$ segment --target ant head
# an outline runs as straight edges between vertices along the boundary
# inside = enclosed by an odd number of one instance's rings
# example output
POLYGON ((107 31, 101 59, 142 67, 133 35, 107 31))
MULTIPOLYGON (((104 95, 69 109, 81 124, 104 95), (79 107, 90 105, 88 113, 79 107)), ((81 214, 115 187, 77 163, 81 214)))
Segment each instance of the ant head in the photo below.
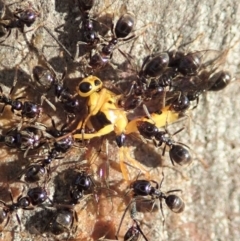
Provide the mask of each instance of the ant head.
POLYGON ((182 94, 181 95, 181 96, 175 100, 174 101, 171 105, 171 109, 172 109, 177 112, 183 112, 187 110, 190 106, 190 102, 189 98, 186 95, 182 94))
POLYGON ((149 122, 145 121, 138 121, 137 123, 137 127, 140 134, 145 138, 150 139, 156 135, 159 131, 157 127, 153 124, 149 122))

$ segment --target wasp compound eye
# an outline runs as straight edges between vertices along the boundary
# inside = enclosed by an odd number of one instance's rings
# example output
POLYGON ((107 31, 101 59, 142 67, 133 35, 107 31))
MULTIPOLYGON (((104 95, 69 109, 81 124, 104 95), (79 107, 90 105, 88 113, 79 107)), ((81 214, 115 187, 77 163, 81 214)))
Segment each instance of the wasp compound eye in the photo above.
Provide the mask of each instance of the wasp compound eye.
POLYGON ((102 82, 98 79, 94 80, 95 87, 96 86, 102 85, 101 84, 102 82))
POLYGON ((92 85, 89 83, 83 82, 85 83, 81 83, 79 86, 79 91, 83 93, 87 93, 92 89, 92 85))

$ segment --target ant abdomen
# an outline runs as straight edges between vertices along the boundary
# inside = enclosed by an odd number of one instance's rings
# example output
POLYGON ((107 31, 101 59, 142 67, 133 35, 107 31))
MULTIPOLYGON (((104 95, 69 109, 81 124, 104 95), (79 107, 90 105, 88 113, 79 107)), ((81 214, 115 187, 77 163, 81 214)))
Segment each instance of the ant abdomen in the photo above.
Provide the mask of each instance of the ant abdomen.
POLYGON ((190 164, 192 161, 191 155, 190 154, 188 150, 189 149, 187 149, 181 145, 173 145, 169 152, 170 158, 174 166, 174 163, 176 163, 180 165, 190 164))
POLYGON ((180 213, 184 211, 185 205, 185 204, 181 198, 176 195, 172 194, 170 195, 168 195, 165 200, 166 205, 168 206, 170 210, 176 213, 180 213))

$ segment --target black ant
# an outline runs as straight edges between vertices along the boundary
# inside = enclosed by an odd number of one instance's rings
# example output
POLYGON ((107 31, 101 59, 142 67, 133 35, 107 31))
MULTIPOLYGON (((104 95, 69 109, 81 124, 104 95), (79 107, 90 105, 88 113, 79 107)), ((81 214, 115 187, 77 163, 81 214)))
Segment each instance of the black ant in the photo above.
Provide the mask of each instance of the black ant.
POLYGON ((73 204, 77 204, 80 198, 81 200, 82 196, 83 198, 84 192, 89 192, 95 184, 91 176, 92 175, 90 175, 83 171, 83 172, 78 173, 73 181, 70 192, 71 201, 73 204))
MULTIPOLYGON (((20 175, 19 180, 23 175, 26 182, 36 182, 40 180, 43 176, 50 173, 50 165, 54 159, 60 159, 64 158, 58 155, 61 155, 59 154, 66 153, 73 144, 73 140, 71 135, 67 136, 67 137, 56 142, 54 142, 54 146, 49 152, 47 156, 43 159, 38 160, 37 162, 41 163, 39 164, 31 164, 31 165, 27 167, 26 171, 24 171, 24 174, 20 175)), ((54 137, 59 137, 65 134, 65 126, 64 124, 60 130, 58 130, 55 125, 55 123, 52 119, 53 130, 51 130, 45 131, 54 137)))
MULTIPOLYGON (((10 220, 10 216, 11 214, 19 209, 30 210, 34 209, 33 205, 34 206, 40 205, 48 199, 51 202, 45 189, 46 188, 38 187, 34 187, 36 188, 29 189, 26 196, 24 196, 20 195, 17 199, 17 200, 16 204, 13 200, 13 197, 11 191, 10 193, 9 191, 12 204, 7 204, 3 201, 0 200, 0 203, 4 205, 2 208, 0 215, 0 223, 2 223, 6 220, 4 227, 5 228, 8 224, 10 220)), ((21 223, 18 214, 16 213, 17 220, 19 224, 21 223)))
POLYGON ((70 201, 65 204, 57 204, 53 205, 57 208, 57 213, 53 217, 49 224, 49 228, 48 226, 49 231, 55 235, 59 235, 66 231, 68 232, 72 228, 75 221, 78 222, 78 217, 76 211, 74 210, 74 206, 79 203, 79 200, 83 199, 85 194, 90 191, 92 190, 93 185, 95 185, 93 180, 91 176, 84 171, 83 171, 79 173, 78 172, 72 183, 70 190, 70 201))
POLYGON ((55 138, 58 138, 64 136, 66 137, 54 142, 54 148, 56 152, 61 153, 66 153, 73 145, 74 141, 72 135, 68 135, 68 136, 65 135, 68 133, 70 133, 66 130, 66 126, 68 122, 62 126, 60 130, 57 129, 53 120, 52 119, 52 124, 54 128, 54 129, 46 131, 55 138))
POLYGON ((34 149, 39 147, 45 143, 46 142, 46 138, 45 138, 41 128, 40 126, 25 126, 27 127, 22 127, 19 131, 17 127, 9 131, 4 135, 0 135, 0 143, 4 143, 7 146, 13 148, 17 148, 25 151, 24 156, 25 157, 30 149, 34 149))
MULTIPOLYGON (((132 14, 130 13, 124 13, 118 20, 115 26, 115 28, 113 24, 111 30, 113 35, 111 39, 108 43, 109 44, 100 44, 103 46, 100 51, 95 51, 97 52, 93 55, 91 54, 89 65, 92 69, 99 69, 104 67, 109 61, 112 57, 113 52, 120 39, 122 40, 120 41, 127 41, 133 38, 135 36, 133 35, 127 38, 128 35, 132 32, 134 25, 134 19, 132 14)), ((78 52, 77 51, 76 56, 78 56, 78 52)))
MULTIPOLYGON (((123 241, 138 241, 140 237, 141 234, 142 236, 143 237, 145 241, 148 241, 147 237, 144 234, 139 225, 137 221, 133 219, 133 225, 128 229, 123 238, 123 241)), ((105 239, 105 237, 101 237, 103 238, 98 239, 98 241, 114 241, 116 240, 105 239)), ((118 240, 117 236, 116 239, 117 240, 118 240)))
MULTIPOLYGON (((128 209, 129 209, 132 205, 133 209, 131 216, 134 216, 137 211, 136 208, 136 202, 139 201, 147 201, 154 202, 158 199, 160 203, 160 207, 163 218, 163 225, 165 220, 162 205, 162 200, 164 199, 166 204, 171 211, 175 213, 179 213, 183 212, 185 208, 185 204, 183 200, 178 196, 174 194, 169 194, 169 193, 181 191, 180 189, 171 190, 167 192, 163 192, 162 193, 161 188, 164 178, 164 173, 162 173, 163 177, 159 185, 156 181, 150 180, 152 181, 144 180, 136 180, 130 184, 130 189, 133 195, 133 199, 132 200, 128 205, 121 219, 121 221, 119 227, 117 231, 117 236, 118 236, 121 226, 123 220, 125 216, 128 209), (155 186, 151 185, 155 183, 155 186)), ((146 240, 145 234, 141 233, 145 239, 146 240)))
MULTIPOLYGON (((207 91, 218 91, 223 89, 229 84, 231 80, 231 76, 229 72, 221 70, 214 73, 214 69, 213 71, 202 71, 196 76, 178 76, 174 79, 174 83, 172 86, 172 90, 168 93, 170 97, 170 100, 174 99, 185 98, 189 103, 196 100, 198 105, 200 95, 207 91), (180 97, 176 97, 176 95, 180 95, 180 97), (172 93, 174 97, 172 97, 172 93)), ((194 109, 197 105, 193 107, 194 109)))
POLYGON ((23 32, 24 26, 30 27, 35 21, 39 14, 37 11, 32 8, 31 4, 29 4, 29 7, 25 9, 18 9, 14 12, 11 12, 9 8, 5 5, 5 3, 1 0, 0 3, 0 37, 2 37, 8 33, 7 38, 11 33, 11 29, 16 28, 17 28, 22 32, 23 32))
POLYGON ((73 227, 74 221, 78 222, 78 218, 76 212, 74 212, 70 209, 66 208, 61 208, 63 209, 57 209, 55 214, 48 225, 48 228, 47 228, 51 233, 55 235, 59 235, 65 232, 69 232, 69 230, 73 227))
POLYGON ((34 67, 32 71, 33 75, 33 78, 37 84, 39 89, 41 89, 44 93, 41 97, 41 105, 45 99, 50 106, 51 106, 53 110, 56 110, 56 107, 45 97, 45 93, 52 89, 54 90, 55 95, 56 99, 61 101, 63 103, 64 107, 67 112, 74 113, 79 105, 79 104, 78 100, 74 99, 73 95, 69 92, 69 89, 63 86, 64 73, 60 81, 58 78, 54 70, 44 57, 42 56, 44 59, 45 66, 38 65, 34 67))
POLYGON ((201 67, 203 63, 202 62, 202 57, 199 51, 195 52, 191 52, 186 54, 184 52, 178 51, 170 51, 169 54, 169 67, 173 67, 177 69, 178 72, 185 76, 187 75, 189 76, 193 75, 197 75, 197 74, 201 67))
POLYGON ((196 100, 198 105, 199 96, 203 93, 207 91, 217 91, 222 89, 226 87, 231 80, 231 76, 227 71, 217 70, 217 64, 221 63, 221 59, 225 57, 229 50, 227 50, 220 54, 219 54, 212 59, 213 51, 209 50, 205 51, 201 51, 191 52, 186 54, 180 51, 169 51, 169 67, 177 69, 178 75, 174 77, 174 81, 171 86, 171 90, 169 93, 171 96, 173 92, 182 95, 186 96, 190 102, 196 100), (209 55, 212 57, 208 60, 209 55))
POLYGON ((55 149, 51 149, 47 157, 43 159, 38 160, 37 162, 39 162, 42 164, 32 164, 27 167, 25 171, 24 169, 24 174, 20 175, 19 178, 20 179, 23 175, 24 177, 24 181, 28 182, 28 183, 32 182, 36 182, 42 179, 42 177, 46 175, 46 174, 49 175, 50 171, 49 165, 51 164, 54 159, 58 159, 62 158, 57 156, 59 156, 59 151, 58 153, 55 149))
POLYGON ((213 83, 208 90, 209 91, 218 91, 223 89, 230 83, 232 78, 231 77, 230 73, 226 71, 220 71, 214 74, 214 75, 210 77, 209 82, 212 83, 213 83))
MULTIPOLYGON (((90 46, 95 46, 100 40, 96 33, 93 29, 93 21, 90 16, 90 11, 92 8, 95 2, 95 0, 85 1, 87 0, 78 0, 78 5, 82 15, 83 22, 82 24, 83 28, 83 32, 84 42, 81 42, 81 41, 77 43, 77 47, 79 47, 80 44, 84 43, 90 46)), ((78 54, 75 55, 78 56, 78 54)))
POLYGON ((138 180, 134 181, 130 186, 131 189, 133 193, 134 198, 150 196, 152 200, 159 199, 160 203, 160 207, 162 212, 162 199, 164 199, 166 204, 170 210, 176 213, 180 213, 180 212, 184 211, 185 205, 182 199, 176 195, 172 194, 168 195, 168 194, 173 192, 180 191, 182 191, 178 189, 174 190, 167 191, 169 192, 164 193, 160 190, 164 177, 159 185, 156 181, 138 180), (151 182, 155 184, 157 186, 152 186, 151 182))
MULTIPOLYGON (((188 164, 191 163, 192 159, 189 152, 184 146, 188 147, 182 143, 178 143, 181 145, 176 144, 176 142, 172 140, 168 132, 169 131, 161 131, 153 124, 148 122, 140 121, 137 124, 138 130, 141 135, 145 138, 148 139, 152 139, 154 142, 155 146, 159 147, 160 146, 165 142, 165 146, 164 146, 162 155, 166 154, 165 153, 166 146, 169 146, 170 148, 169 154, 172 164, 176 163, 180 165, 188 164)), ((178 133, 184 129, 180 129, 171 136, 178 134, 176 133, 178 133)))
MULTIPOLYGON (((143 102, 147 102, 155 98, 158 98, 160 94, 164 97, 165 92, 165 88, 167 87, 171 88, 172 83, 174 78, 176 77, 178 73, 176 68, 172 68, 168 67, 169 61, 169 57, 168 52, 162 52, 147 56, 144 61, 142 65, 140 70, 137 75, 137 80, 133 82, 129 92, 125 97, 125 100, 120 100, 123 102, 119 105, 123 105, 125 109, 134 109, 139 106, 143 102)), ((126 53, 119 50, 123 56, 129 59, 126 53)), ((131 61, 129 60, 130 64, 132 65, 131 61)))
MULTIPOLYGON (((11 110, 14 114, 15 111, 21 111, 21 116, 24 117, 31 119, 37 119, 40 115, 42 111, 42 108, 38 105, 32 102, 28 101, 25 101, 23 102, 19 100, 23 98, 24 97, 18 97, 20 98, 13 99, 4 94, 2 89, 0 85, 0 103, 2 103, 4 104, 1 111, 2 114, 4 110, 7 105, 11 106, 11 110)), ((14 87, 12 87, 9 94, 10 95, 12 94, 14 87)))

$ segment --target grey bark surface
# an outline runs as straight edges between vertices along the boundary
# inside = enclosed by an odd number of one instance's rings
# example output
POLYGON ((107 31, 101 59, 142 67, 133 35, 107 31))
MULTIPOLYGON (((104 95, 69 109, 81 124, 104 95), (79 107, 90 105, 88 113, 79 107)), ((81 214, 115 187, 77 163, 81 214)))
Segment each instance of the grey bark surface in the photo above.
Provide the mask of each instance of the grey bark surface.
MULTIPOLYGON (((167 153, 163 163, 169 167, 164 168, 165 179, 163 185, 163 190, 180 189, 184 190, 181 195, 185 202, 186 208, 182 214, 173 214, 164 206, 164 210, 166 222, 163 228, 161 212, 155 212, 145 215, 144 224, 144 230, 150 240, 177 240, 200 241, 239 240, 240 234, 240 183, 239 179, 240 167, 240 105, 239 98, 240 84, 239 80, 240 54, 240 7, 239 2, 234 0, 226 1, 205 0, 147 1, 138 0, 128 1, 97 1, 92 13, 99 13, 100 17, 107 13, 114 14, 115 19, 121 14, 120 10, 126 9, 133 12, 136 18, 136 33, 139 37, 120 46, 121 50, 130 53, 137 65, 141 66, 143 58, 152 52, 166 51, 170 48, 177 49, 186 43, 192 42, 182 48, 186 52, 193 51, 216 50, 220 52, 230 49, 220 67, 229 71, 235 79, 225 90, 214 93, 210 92, 202 95, 196 109, 190 112, 187 119, 175 126, 170 126, 171 132, 185 126, 185 130, 176 136, 176 140, 185 143, 190 146, 194 161, 189 167, 177 167, 172 170, 167 153), (179 169, 184 175, 179 174, 179 169)), ((15 39, 15 29, 0 48, 0 84, 6 92, 11 86, 14 78, 15 66, 19 65, 21 72, 17 82, 17 93, 23 97, 25 92, 21 87, 27 83, 33 66, 37 64, 37 57, 31 54, 25 38, 30 42, 34 33, 35 46, 41 50, 54 67, 60 73, 64 72, 63 67, 67 66, 67 77, 73 80, 74 87, 83 74, 78 67, 65 54, 61 55, 61 49, 48 33, 41 27, 25 34, 17 33, 19 38, 15 39), (18 80, 22 77, 24 79, 23 84, 18 80)), ((76 42, 80 39, 78 29, 81 22, 79 17, 80 13, 74 1, 47 1, 32 1, 33 6, 40 9, 41 15, 33 27, 44 23, 74 56, 76 49, 76 42), (62 25, 59 33, 54 30, 62 25)), ((3 170, 8 170, 7 176, 1 179, 2 185, 11 179, 14 171, 10 172, 10 167, 14 169, 17 158, 14 154, 10 156, 6 150, 1 147, 0 154, 3 161, 0 165, 0 171, 3 176, 3 170)), ((154 159, 161 157, 161 150, 157 150, 152 147, 146 148, 142 143, 131 141, 131 145, 136 147, 135 155, 144 163, 150 158, 154 159), (151 156, 152 152, 159 154, 151 156)), ((122 55, 116 50, 113 56, 113 62, 118 64, 118 70, 110 72, 104 71, 100 73, 101 78, 112 80, 128 73, 122 63, 126 62, 122 55)), ((23 224, 24 240, 35 240, 36 236, 28 234, 23 224)), ((12 240, 21 240, 23 234, 13 231, 12 240)), ((11 124, 0 119, 1 130, 11 124)), ((159 182, 161 178, 161 169, 156 167, 153 171, 155 176, 159 173, 159 182)), ((29 215, 24 212, 23 223, 27 222, 29 215)), ((0 235, 0 240, 4 240, 4 232, 0 235)), ((12 230, 12 226, 8 226, 7 230, 12 230)), ((10 6, 13 11, 16 5, 10 6)), ((6 4, 14 3, 6 0, 6 4)), ((37 236, 40 241, 45 239, 37 236)), ((26 160, 20 163, 26 165, 26 160)), ((72 84, 66 83, 70 88, 72 84)), ((149 163, 144 164, 151 167, 149 163)), ((22 216, 21 211, 18 216, 22 216)), ((16 222, 13 227, 17 226, 16 222)), ((80 151, 77 155, 81 155, 80 151)))

